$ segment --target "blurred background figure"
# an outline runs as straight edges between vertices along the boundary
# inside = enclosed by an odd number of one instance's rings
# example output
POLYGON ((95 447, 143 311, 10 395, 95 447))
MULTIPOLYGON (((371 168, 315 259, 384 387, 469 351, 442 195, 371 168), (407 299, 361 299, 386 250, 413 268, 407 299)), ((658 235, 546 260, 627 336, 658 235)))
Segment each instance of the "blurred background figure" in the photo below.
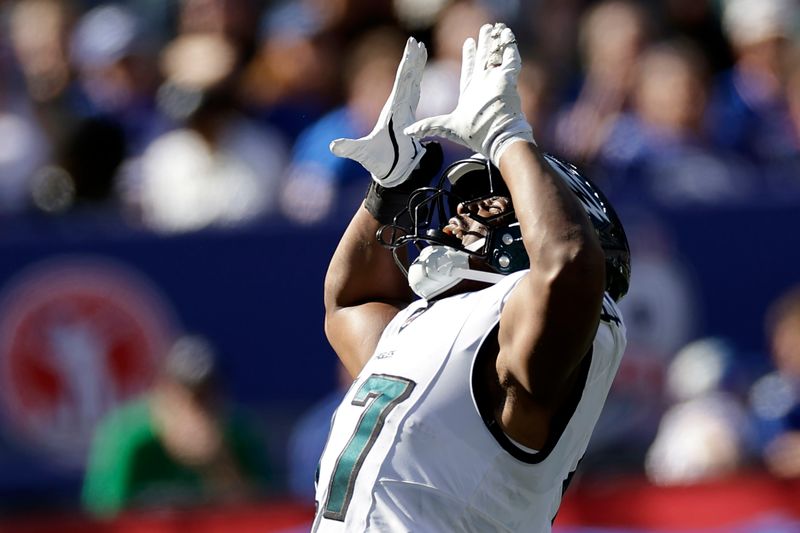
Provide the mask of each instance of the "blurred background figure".
POLYGON ((236 65, 240 65, 252 56, 256 45, 259 15, 262 2, 258 0, 178 0, 177 33, 182 35, 193 34, 212 34, 223 38, 233 46, 236 65))
POLYGON ((197 230, 210 226, 239 226, 276 211, 278 203, 278 193, 285 164, 286 147, 282 135, 246 117, 239 109, 234 88, 238 72, 236 50, 225 37, 211 33, 190 33, 178 37, 164 49, 161 59, 165 80, 159 90, 159 103, 166 114, 182 126, 155 139, 147 148, 140 159, 129 162, 126 177, 126 203, 133 212, 140 210, 143 223, 148 227, 161 232, 180 232, 197 230))
MULTIPOLYGON (((46 136, 35 119, 34 112, 29 101, 14 92, 5 84, 0 84, 0 138, 5 140, 0 146, 0 214, 8 216, 25 212, 31 207, 31 195, 32 177, 38 169, 45 165, 51 155, 51 147, 46 136)), ((13 79, 10 67, 0 59, 0 75, 6 80, 13 79)))
POLYGON ((754 192, 749 176, 740 169, 747 164, 734 153, 716 151, 706 135, 705 124, 709 85, 709 70, 701 52, 688 40, 660 42, 647 48, 637 62, 631 89, 631 110, 622 113, 610 124, 608 134, 597 156, 598 179, 605 183, 608 194, 615 198, 647 198, 661 204, 678 205, 697 203, 712 204, 746 199, 754 192))
POLYGON ((568 105, 557 120, 555 137, 557 150, 577 164, 591 162, 605 142, 613 124, 619 114, 627 108, 629 96, 634 82, 635 69, 640 53, 652 37, 653 29, 647 12, 641 4, 623 0, 608 0, 594 6, 582 16, 579 35, 579 46, 582 62, 583 77, 578 94, 574 102, 568 105))
POLYGON ((347 55, 347 61, 342 72, 347 92, 346 103, 330 112, 311 125, 299 136, 295 145, 282 196, 282 212, 289 219, 301 224, 314 224, 329 218, 335 213, 351 212, 362 198, 370 176, 364 176, 363 167, 350 160, 336 157, 327 149, 331 140, 341 137, 357 138, 366 134, 377 119, 394 82, 397 60, 401 56, 406 37, 394 28, 382 27, 370 31, 357 41, 347 55))
MULTIPOLYGON (((6 149, 2 201, 5 212, 19 213, 33 206, 32 193, 36 182, 46 179, 49 172, 41 172, 60 152, 76 122, 74 111, 69 107, 72 76, 69 61, 69 35, 74 16, 68 4, 52 0, 28 0, 15 3, 10 8, 7 21, 9 45, 12 57, 4 72, 3 87, 0 91, 5 105, 0 104, 0 109, 14 103, 13 115, 7 109, 3 125, 8 139, 14 139, 6 149), (18 71, 23 91, 14 85, 14 68, 18 71)), ((63 177, 61 190, 52 210, 62 210, 72 202, 75 187, 70 177, 61 171, 57 174, 63 177)))
POLYGON ((200 336, 186 336, 177 340, 165 359, 161 375, 150 393, 111 412, 98 427, 92 447, 83 488, 83 503, 86 510, 99 517, 111 517, 124 510, 145 507, 180 507, 241 502, 263 496, 270 483, 270 468, 267 463, 264 442, 252 422, 226 404, 219 386, 216 355, 208 342, 200 336))
POLYGON ((267 10, 262 17, 256 53, 244 71, 240 91, 245 104, 262 119, 272 123, 284 133, 289 141, 293 143, 302 130, 317 120, 340 101, 339 79, 343 43, 332 34, 323 32, 323 21, 320 13, 311 9, 307 2, 287 2, 267 10))
MULTIPOLYGON (((735 58, 734 66, 718 76, 711 101, 711 132, 716 143, 743 156, 756 165, 758 172, 756 176, 766 192, 774 188, 768 168, 773 163, 796 155, 800 148, 797 132, 792 125, 787 101, 786 68, 787 53, 790 47, 794 18, 799 7, 794 0, 726 0, 723 4, 723 28, 733 47, 735 58)), ((785 194, 785 190, 778 189, 777 194, 785 194)))
POLYGON ((627 329, 627 347, 611 392, 607 400, 582 465, 603 476, 624 473, 643 475, 647 452, 656 436, 660 420, 668 406, 666 389, 668 368, 675 354, 693 338, 697 337, 698 315, 697 290, 693 283, 690 266, 681 255, 678 245, 667 228, 647 210, 626 214, 627 234, 636 266, 628 294, 620 303, 627 329))
POLYGON ((345 42, 350 43, 361 36, 366 29, 395 24, 392 9, 393 0, 288 0, 292 2, 305 4, 310 10, 319 14, 323 31, 340 36, 345 42))
POLYGON ((719 2, 715 0, 664 0, 657 3, 659 19, 663 21, 664 37, 670 39, 679 38, 689 40, 702 54, 713 72, 729 68, 733 60, 731 46, 723 31, 719 15, 719 2))
POLYGON ((791 51, 786 55, 784 77, 789 116, 791 122, 792 132, 788 137, 796 141, 795 148, 769 162, 764 173, 770 187, 769 194, 770 201, 793 201, 800 197, 800 42, 794 40, 791 51))
POLYGON ((665 392, 670 405, 662 417, 655 439, 647 453, 644 470, 651 481, 659 485, 683 485, 719 479, 732 475, 750 464, 752 456, 753 432, 742 398, 743 388, 743 374, 737 363, 738 356, 729 342, 719 338, 707 338, 691 342, 678 352, 667 371, 665 392))
POLYGON ((69 62, 69 33, 74 17, 70 3, 53 0, 22 0, 13 4, 8 20, 10 43, 28 94, 33 101, 43 105, 63 97, 69 88, 71 77, 69 62))
POLYGON ((800 478, 800 286, 796 286, 779 297, 770 308, 766 321, 767 336, 774 370, 762 377, 754 384, 750 394, 751 408, 758 422, 763 461, 772 473, 783 478, 800 478))
MULTIPOLYGON (((558 104, 570 103, 575 100, 582 78, 581 68, 585 68, 585 62, 581 66, 582 59, 586 59, 580 40, 580 28, 585 22, 588 12, 598 4, 581 0, 542 0, 535 2, 526 2, 514 0, 506 0, 502 2, 492 2, 495 6, 515 6, 519 13, 515 34, 523 47, 521 53, 523 57, 537 56, 546 69, 550 83, 558 97, 558 104)), ((552 137, 552 131, 547 136, 552 137)))
POLYGON ((78 89, 85 102, 85 114, 92 116, 101 116, 115 123, 125 134, 126 155, 139 154, 154 136, 166 127, 157 110, 153 96, 158 84, 158 76, 154 60, 159 44, 157 36, 149 34, 145 26, 146 21, 138 14, 123 4, 106 4, 91 10, 79 19, 71 38, 71 58, 76 71, 78 89))

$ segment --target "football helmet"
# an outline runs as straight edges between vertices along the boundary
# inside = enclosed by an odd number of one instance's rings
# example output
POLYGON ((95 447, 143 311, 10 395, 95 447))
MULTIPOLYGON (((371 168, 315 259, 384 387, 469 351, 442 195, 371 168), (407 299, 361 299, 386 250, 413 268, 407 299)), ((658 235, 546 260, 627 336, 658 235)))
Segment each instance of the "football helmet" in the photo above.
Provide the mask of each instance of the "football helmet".
MULTIPOLYGON (((510 273, 529 268, 530 264, 512 203, 501 213, 483 217, 467 206, 496 196, 511 197, 498 169, 482 156, 477 154, 469 158, 457 161, 445 169, 436 185, 417 189, 409 197, 407 205, 395 218, 393 223, 382 226, 377 233, 378 240, 392 251, 396 263, 408 278, 410 287, 425 300, 438 296, 465 278, 494 284, 510 273), (442 230, 456 214, 459 204, 466 206, 462 215, 480 223, 486 230, 485 236, 465 246, 459 238, 442 230), (407 270, 403 263, 409 260, 410 264, 407 270), (401 250, 411 249, 409 256, 401 250)), ((606 291, 616 302, 627 293, 630 276, 630 252, 624 229, 614 209, 599 189, 573 166, 545 153, 545 158, 557 175, 563 179, 577 197, 595 228, 606 257, 606 291)))

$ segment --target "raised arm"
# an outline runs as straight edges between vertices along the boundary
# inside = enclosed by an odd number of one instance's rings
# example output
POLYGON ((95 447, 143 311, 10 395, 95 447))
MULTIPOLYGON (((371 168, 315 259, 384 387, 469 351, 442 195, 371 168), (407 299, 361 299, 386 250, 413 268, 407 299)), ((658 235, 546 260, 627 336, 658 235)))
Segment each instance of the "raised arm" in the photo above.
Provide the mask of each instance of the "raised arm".
POLYGON ((390 251, 382 247, 376 239, 376 232, 381 224, 362 206, 356 213, 341 240, 330 263, 325 282, 325 329, 328 340, 351 375, 355 376, 372 354, 384 328, 399 311, 411 302, 413 295, 410 290, 406 279, 394 263, 390 251))
POLYGON ((530 262, 530 270, 513 290, 502 312, 498 337, 499 353, 487 379, 497 390, 498 422, 509 435, 526 445, 540 448, 547 442, 551 420, 574 386, 580 364, 590 348, 599 320, 605 283, 604 254, 592 225, 576 197, 550 166, 533 142, 532 130, 522 114, 516 85, 520 67, 520 58, 513 33, 502 24, 482 26, 477 43, 470 38, 464 44, 460 98, 456 109, 450 114, 424 119, 407 128, 406 132, 420 137, 436 135, 461 143, 485 155, 499 168, 508 187, 530 262))
POLYGON ((540 447, 548 437, 550 421, 573 389, 581 362, 590 349, 599 321, 605 284, 605 258, 597 236, 578 200, 532 144, 519 142, 509 146, 500 160, 500 167, 511 192, 525 247, 531 262, 530 271, 512 292, 502 313, 498 338, 500 350, 496 363, 498 382, 515 401, 509 402, 502 414, 508 434, 540 447))
POLYGON ((341 240, 330 263, 324 286, 325 316, 325 331, 330 343, 351 375, 355 376, 372 354, 384 328, 397 312, 411 302, 413 297, 405 277, 394 263, 391 252, 377 242, 376 233, 380 226, 389 222, 404 194, 415 186, 415 180, 425 179, 425 163, 433 156, 416 140, 402 132, 413 120, 419 98, 419 85, 427 56, 425 46, 411 38, 408 42, 398 69, 393 89, 372 132, 361 139, 337 139, 331 143, 331 150, 337 156, 350 158, 362 164, 372 175, 373 182, 366 201, 357 211, 341 240))

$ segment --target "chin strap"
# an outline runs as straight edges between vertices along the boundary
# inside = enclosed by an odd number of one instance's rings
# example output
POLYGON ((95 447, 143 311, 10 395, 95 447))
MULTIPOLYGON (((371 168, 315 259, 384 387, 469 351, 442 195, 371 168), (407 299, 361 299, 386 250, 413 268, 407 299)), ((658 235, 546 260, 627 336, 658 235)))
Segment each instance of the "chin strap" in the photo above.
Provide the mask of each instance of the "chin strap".
MULTIPOLYGON (((445 246, 439 245, 432 245, 424 249, 419 256, 410 266, 408 270, 408 276, 409 285, 415 293, 425 299, 429 299, 439 295, 453 287, 460 281, 466 279, 493 284, 502 280, 505 276, 501 274, 469 269, 469 253, 445 246)), ((485 237, 465 247, 470 251, 478 251, 485 243, 485 237)))
POLYGON ((496 273, 460 268, 451 268, 451 273, 462 279, 467 279, 494 284, 504 279, 507 275, 496 273))

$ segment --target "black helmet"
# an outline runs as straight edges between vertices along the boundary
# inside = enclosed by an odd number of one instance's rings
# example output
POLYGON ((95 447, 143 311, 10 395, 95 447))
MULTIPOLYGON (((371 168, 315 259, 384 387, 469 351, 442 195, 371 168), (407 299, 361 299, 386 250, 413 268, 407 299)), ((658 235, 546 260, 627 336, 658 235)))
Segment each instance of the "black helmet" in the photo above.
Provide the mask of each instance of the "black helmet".
MULTIPOLYGON (((445 169, 436 186, 419 188, 410 195, 407 207, 395 219, 394 223, 382 227, 378 232, 379 242, 392 249, 398 266, 406 273, 396 251, 411 243, 421 250, 427 245, 447 246, 483 260, 496 274, 505 275, 530 267, 530 262, 523 244, 519 225, 512 206, 501 214, 484 217, 472 213, 464 214, 487 227, 487 234, 479 249, 464 246, 459 239, 441 230, 456 213, 457 204, 475 202, 496 196, 511 196, 498 168, 481 155, 475 156, 455 162, 445 169)), ((576 195, 595 228, 606 257, 606 291, 617 302, 627 293, 630 277, 630 252, 624 229, 614 209, 600 190, 587 178, 581 175, 573 165, 566 163, 551 155, 545 153, 544 158, 576 195)))

